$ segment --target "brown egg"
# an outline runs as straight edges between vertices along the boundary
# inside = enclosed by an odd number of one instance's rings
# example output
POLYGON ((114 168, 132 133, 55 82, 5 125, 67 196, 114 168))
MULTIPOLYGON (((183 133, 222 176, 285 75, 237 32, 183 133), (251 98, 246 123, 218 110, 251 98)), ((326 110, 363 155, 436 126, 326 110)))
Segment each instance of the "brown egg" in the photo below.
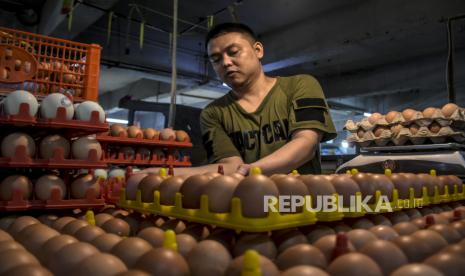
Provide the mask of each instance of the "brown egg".
POLYGON ((437 232, 430 230, 419 230, 414 233, 413 236, 417 238, 422 242, 429 246, 432 252, 436 252, 440 250, 448 245, 447 241, 439 234, 437 232))
POLYGON ((390 130, 390 128, 386 126, 379 126, 374 129, 373 133, 375 136, 376 137, 380 137, 383 133, 385 131, 390 130))
POLYGON ((141 270, 132 269, 128 270, 128 271, 117 274, 117 276, 149 276, 152 275, 146 272, 141 270))
POLYGON ((126 198, 129 200, 136 200, 136 195, 140 182, 149 174, 143 173, 136 173, 129 176, 129 177, 126 182, 126 188, 125 186, 126 192, 126 198))
POLYGON ((412 219, 420 218, 422 217, 421 213, 416 209, 412 208, 413 209, 406 209, 405 208, 404 213, 406 213, 412 221, 412 219))
POLYGON ((45 214, 38 217, 37 218, 40 222, 50 227, 52 227, 52 225, 58 218, 58 216, 53 214, 45 214))
POLYGON ((32 137, 27 134, 19 132, 15 132, 17 133, 12 133, 3 138, 1 145, 1 152, 3 157, 8 157, 10 158, 15 156, 16 150, 18 146, 24 146, 26 149, 25 154, 29 157, 34 157, 36 149, 35 143, 32 137))
POLYGON ((308 242, 306 236, 296 228, 289 228, 287 229, 273 231, 271 237, 275 244, 278 249, 278 253, 280 253, 295 245, 302 244, 304 244, 308 242))
POLYGON ((97 159, 100 160, 102 155, 102 149, 100 143, 95 139, 97 138, 90 136, 86 136, 88 137, 83 137, 79 138, 73 142, 71 147, 72 149, 72 153, 74 158, 81 160, 86 160, 90 157, 89 156, 91 150, 95 150, 97 159))
POLYGON ((409 216, 407 214, 402 211, 395 211, 397 212, 390 213, 389 212, 388 217, 392 224, 395 225, 399 223, 405 222, 409 222, 410 220, 409 216))
POLYGON ((214 275, 224 275, 227 268, 232 259, 230 254, 226 248, 220 243, 212 240, 204 240, 195 245, 189 253, 185 258, 189 266, 191 275, 193 276, 214 275), (208 262, 204 261, 208 259, 208 262))
MULTIPOLYGON (((305 184, 299 179, 296 177, 287 175, 285 176, 274 180, 274 181, 277 188, 280 196, 300 196, 305 197, 309 192, 305 184)), ((294 207, 289 208, 291 212, 302 212, 303 208, 304 207, 300 207, 296 208, 295 207, 294 205, 295 210, 291 209, 294 207)))
POLYGON ((125 160, 133 160, 135 157, 136 153, 133 147, 125 146, 126 147, 121 147, 119 150, 119 152, 125 160))
POLYGON ((9 227, 17 218, 17 216, 11 215, 3 217, 0 220, 0 229, 6 231, 7 231, 9 227))
POLYGON ((172 230, 177 234, 179 234, 183 232, 186 228, 185 224, 183 221, 176 219, 171 219, 167 221, 160 226, 161 229, 166 231, 167 230, 172 230))
POLYGON ((287 249, 277 257, 276 262, 277 265, 280 270, 285 270, 295 266, 304 265, 314 266, 323 269, 325 269, 327 265, 326 259, 322 252, 317 248, 311 245, 307 244, 298 244, 300 245, 295 245, 287 249))
POLYGON ((176 141, 181 142, 189 142, 190 140, 189 136, 186 131, 181 130, 177 130, 176 132, 175 130, 176 137, 176 141))
POLYGON ((441 175, 443 176, 438 176, 437 178, 441 184, 441 186, 447 186, 448 188, 449 193, 453 193, 454 189, 454 183, 451 182, 449 177, 445 175, 441 175))
POLYGON ((448 176, 450 179, 451 183, 455 184, 453 185, 458 185, 458 192, 460 192, 460 194, 463 190, 463 181, 458 177, 454 175, 450 175, 448 176))
POLYGON ((361 249, 363 246, 370 242, 378 239, 376 235, 369 231, 364 229, 355 229, 348 232, 347 231, 347 236, 349 240, 357 250, 361 249))
POLYGON ((162 248, 157 248, 151 250, 147 252, 141 257, 137 261, 135 268, 143 270, 153 275, 189 275, 189 268, 187 263, 183 257, 180 254, 173 250, 162 248))
POLYGON ((113 136, 118 137, 122 136, 125 137, 127 136, 126 127, 120 124, 112 124, 110 127, 110 135, 113 136))
POLYGON ((442 126, 435 122, 434 122, 429 126, 429 130, 433 133, 438 133, 442 127, 442 126))
POLYGON ((75 233, 75 237, 79 240, 83 242, 89 242, 93 240, 99 236, 105 234, 105 231, 99 227, 91 225, 89 225, 80 229, 75 233))
POLYGON ((186 234, 190 235, 195 239, 198 241, 200 241, 208 237, 210 233, 210 231, 209 227, 205 226, 202 224, 193 223, 189 223, 186 228, 182 233, 182 234, 186 234))
POLYGON ((160 190, 160 203, 163 205, 174 205, 175 203, 175 195, 180 189, 184 181, 183 177, 177 176, 173 176, 166 179, 161 183, 159 188, 160 190))
MULTIPOLYGON (((327 235, 317 240, 313 245, 314 246, 318 248, 324 255, 328 263, 332 261, 334 253, 336 246, 337 235, 327 235)), ((348 240, 347 241, 347 242, 345 250, 350 251, 350 252, 355 251, 355 248, 352 243, 348 240)))
POLYGON ((5 272, 5 275, 12 276, 22 276, 26 275, 33 276, 53 276, 53 274, 48 270, 44 267, 43 267, 39 264, 26 264, 18 266, 17 266, 5 272))
POLYGON ((409 190, 412 186, 411 182, 407 178, 404 174, 393 173, 390 177, 390 179, 396 190, 397 188, 399 198, 402 199, 408 199, 409 197, 409 190))
POLYGON ((336 259, 328 266, 327 271, 331 276, 351 276, 362 275, 379 276, 383 275, 381 269, 372 259, 367 256, 363 254, 357 253, 349 253, 341 256, 336 259))
POLYGON ((413 116, 415 115, 417 111, 409 108, 402 110, 402 115, 405 121, 408 121, 412 120, 413 116))
POLYGON ((365 132, 364 130, 360 128, 360 129, 357 130, 357 137, 361 139, 364 137, 365 133, 365 132))
POLYGON ((130 227, 128 223, 121 219, 115 218, 107 221, 102 225, 102 229, 109 233, 112 233, 121 236, 128 236, 130 233, 130 227))
POLYGON ((392 123, 395 118, 396 120, 396 118, 400 113, 396 111, 392 111, 388 112, 385 116, 385 120, 389 123, 392 123))
POLYGON ((52 225, 52 229, 53 228, 58 231, 61 232, 64 226, 72 221, 77 220, 73 217, 65 216, 66 217, 61 217, 54 221, 52 225))
POLYGON ((164 178, 157 174, 150 174, 145 177, 139 182, 138 188, 141 192, 141 196, 142 202, 153 202, 154 200, 154 191, 159 189, 159 187, 161 183, 165 178, 164 178))
POLYGON ((399 236, 398 234, 392 227, 384 225, 378 225, 373 227, 368 230, 378 237, 378 239, 387 240, 391 240, 396 237, 399 236))
POLYGON ((459 108, 456 104, 452 103, 449 103, 445 105, 441 108, 441 110, 444 116, 448 118, 451 117, 454 112, 459 108))
POLYGON ((384 275, 388 275, 397 268, 408 263, 408 260, 406 256, 396 245, 391 242, 383 240, 376 240, 367 243, 359 252, 368 256, 378 264, 382 271, 384 275))
MULTIPOLYGON (((270 260, 264 256, 259 255, 259 259, 260 271, 262 276, 276 276, 280 275, 280 273, 278 269, 274 263, 270 260)), ((244 259, 244 255, 237 257, 231 261, 226 271, 225 276, 239 276, 243 275, 242 272, 244 259)))
POLYGON ((84 174, 86 175, 81 175, 76 178, 71 184, 71 197, 74 198, 78 199, 82 199, 86 197, 86 194, 89 189, 94 189, 96 198, 100 197, 100 187, 99 178, 95 177, 90 174, 84 174))
POLYGON ((455 244, 452 244, 444 248, 441 252, 445 252, 458 255, 463 257, 464 255, 465 257, 465 247, 463 244, 459 243, 455 244))
POLYGON ((129 126, 127 129, 128 137, 131 138, 143 138, 143 134, 142 130, 138 127, 133 125, 134 126, 129 126))
POLYGON ((354 229, 368 229, 376 225, 371 221, 366 218, 357 218, 352 222, 351 227, 354 229))
POLYGON ((164 232, 162 229, 155 227, 147 227, 140 231, 136 236, 142 239, 143 239, 149 243, 154 247, 161 247, 163 246, 164 236, 164 232))
POLYGON ((130 235, 132 236, 136 234, 139 230, 139 227, 140 223, 143 219, 143 217, 138 213, 134 212, 127 215, 118 215, 114 217, 119 218, 125 221, 130 227, 130 235))
POLYGON ((87 226, 89 225, 86 221, 80 220, 75 220, 70 222, 63 227, 61 231, 64 234, 72 235, 74 236, 76 232, 82 228, 87 226))
POLYGON ((327 273, 319 268, 312 266, 303 265, 299 265, 288 269, 281 274, 281 276, 330 276, 327 273))
POLYGON ((86 258, 79 263, 75 268, 74 272, 77 275, 97 276, 104 275, 114 275, 123 272, 127 271, 127 267, 120 259, 113 255, 105 253, 98 253, 86 258))
POLYGON ((435 114, 438 109, 433 107, 426 107, 428 108, 424 109, 422 113, 423 117, 428 118, 432 118, 434 114, 435 114))
POLYGON ((106 213, 98 213, 100 214, 96 214, 94 218, 95 218, 96 223, 96 226, 100 227, 107 221, 113 218, 115 218, 111 215, 106 213))
POLYGON ((68 271, 73 271, 74 267, 79 264, 83 260, 99 253, 97 248, 92 245, 88 243, 80 242, 76 242, 74 243, 68 244, 63 247, 54 254, 54 255, 49 258, 49 263, 48 268, 55 274, 64 275, 70 272, 68 271))
POLYGON ((175 131, 171 128, 165 128, 160 131, 160 139, 163 140, 167 141, 168 140, 174 140, 176 139, 176 135, 175 131))
POLYGON ((416 124, 414 123, 409 126, 409 130, 412 135, 416 135, 417 134, 420 127, 416 124))
POLYGON ((369 217, 372 222, 376 225, 379 225, 392 226, 392 224, 391 222, 386 216, 378 214, 379 215, 373 215, 369 217))
POLYGON ((207 195, 208 199, 208 204, 210 212, 221 213, 226 213, 230 212, 231 208, 231 200, 233 196, 235 190, 240 180, 236 178, 229 176, 220 176, 210 180, 203 188, 201 194, 207 195))
POLYGON ((430 257, 425 260, 424 263, 431 266, 435 268, 441 272, 445 275, 450 276, 455 276, 455 275, 459 276, 463 275, 463 271, 465 270, 465 258, 462 256, 446 252, 441 252, 430 257))
POLYGON ((357 184, 362 194, 362 198, 364 198, 368 196, 372 196, 372 197, 368 202, 368 203, 372 203, 376 202, 374 196, 377 189, 377 187, 374 183, 373 179, 373 175, 364 173, 358 173, 354 175, 353 174, 352 178, 357 184))
POLYGON ((298 177, 305 185, 308 191, 308 195, 310 195, 312 199, 312 208, 316 208, 317 204, 316 200, 318 196, 328 195, 332 195, 336 193, 336 191, 331 182, 323 176, 321 175, 302 175, 298 177))
POLYGON ((311 228, 311 230, 306 233, 307 238, 310 244, 311 242, 312 244, 321 238, 328 235, 333 235, 337 233, 331 228, 327 226, 323 225, 315 225, 315 226, 311 228))
POLYGON ((234 247, 233 254, 236 258, 237 257, 245 253, 247 250, 252 249, 256 251, 260 254, 270 259, 274 259, 277 254, 277 248, 273 242, 267 234, 257 233, 248 233, 242 235, 237 241, 234 247))
POLYGON ((31 254, 25 250, 19 249, 11 249, 0 252, 0 274, 6 275, 8 274, 2 274, 13 268, 32 264, 39 265, 38 260, 31 254))
POLYGON ((64 158, 68 158, 70 151, 70 144, 68 140, 63 137, 59 135, 49 135, 42 139, 39 146, 41 158, 48 159, 53 157, 54 150, 59 148, 62 149, 63 155, 64 158))
POLYGON ((368 118, 369 123, 373 125, 379 123, 377 122, 383 118, 382 114, 375 112, 376 113, 372 113, 368 118))
POLYGON ((2 252, 8 250, 17 249, 26 250, 20 243, 15 241, 16 240, 10 239, 12 240, 4 240, 0 242, 0 252, 2 252))
POLYGON ((416 264, 411 264, 405 265, 395 270, 390 276, 403 276, 407 275, 416 276, 414 275, 423 276, 443 276, 443 274, 436 269, 428 265, 424 264, 414 263, 416 264))
POLYGON ((424 216, 427 218, 430 217, 431 222, 426 221, 427 223, 432 224, 449 224, 449 220, 445 217, 444 216, 439 214, 434 214, 432 213, 424 216))
POLYGON ((54 237, 60 235, 57 231, 51 228, 40 223, 36 223, 38 224, 33 224, 26 227, 16 236, 16 240, 22 244, 29 252, 35 255, 40 255, 41 251, 40 250, 43 245, 49 240, 54 237))
POLYGON ((0 201, 9 201, 13 199, 13 192, 18 189, 22 194, 22 198, 26 200, 30 198, 32 193, 32 184, 30 180, 26 176, 20 175, 12 175, 5 178, 0 184, 0 201))
POLYGON ((352 228, 343 222, 335 222, 330 225, 335 231, 337 233, 344 232, 348 232, 354 229, 352 229, 352 228))
POLYGON ((217 172, 208 172, 206 173, 202 174, 206 176, 210 179, 208 180, 211 180, 219 176, 223 176, 224 175, 217 172))
POLYGON ((400 132, 403 128, 403 126, 399 124, 398 124, 391 126, 390 129, 391 132, 394 137, 396 137, 400 132))
POLYGON ((244 179, 244 175, 237 173, 234 173, 227 175, 230 176, 238 180, 239 181, 243 180, 244 179))
POLYGON ((136 237, 129 237, 122 240, 118 243, 112 248, 111 253, 121 259, 126 265, 126 266, 130 268, 134 266, 139 258, 146 253, 152 249, 152 246, 148 242, 143 239, 136 237))
POLYGON ((338 194, 343 197, 343 206, 350 206, 350 198, 351 196, 355 196, 356 192, 360 192, 360 189, 356 182, 348 175, 345 174, 343 175, 334 176, 331 182, 335 189, 338 194))
POLYGON ((7 231, 0 230, 0 242, 12 240, 14 240, 12 236, 11 238, 11 235, 6 232, 7 231))
POLYGON ((107 233, 97 237, 93 240, 90 243, 100 250, 102 252, 111 252, 112 248, 122 240, 123 239, 119 236, 111 233, 107 233))
POLYGON ((220 243, 227 249, 231 252, 232 250, 232 245, 235 243, 235 239, 236 235, 234 231, 234 230, 217 227, 217 228, 213 229, 211 233, 206 239, 208 240, 212 240, 220 243))
POLYGON ((265 200, 265 196, 273 196, 277 198, 279 194, 279 192, 274 182, 269 178, 263 175, 260 174, 256 175, 250 175, 246 177, 241 181, 240 181, 235 190, 233 197, 237 197, 241 200, 242 214, 245 217, 266 217, 268 214, 268 212, 264 212, 265 200))
POLYGON ((143 138, 146 139, 152 139, 156 138, 159 134, 159 131, 156 130, 152 128, 147 128, 143 130, 143 138))
POLYGON ((381 191, 381 195, 387 196, 388 200, 392 202, 392 195, 394 187, 393 183, 391 181, 386 175, 382 174, 374 174, 372 177, 373 185, 375 185, 377 190, 381 191))
POLYGON ((7 232, 14 238, 25 228, 30 225, 40 223, 38 220, 33 217, 29 216, 23 216, 16 218, 14 222, 9 225, 7 232))
POLYGON ((187 178, 183 183, 179 190, 182 195, 182 204, 183 208, 192 209, 200 209, 200 196, 204 188, 210 180, 207 176, 203 175, 194 175, 187 178))
POLYGON ((452 227, 461 235, 462 239, 465 238, 465 222, 463 221, 457 221, 450 224, 451 228, 452 227))
POLYGON ((176 235, 177 250, 179 254, 180 254, 184 257, 186 257, 190 251, 194 248, 197 243, 197 240, 190 235, 181 233, 181 234, 176 235))
POLYGON ((420 262, 427 257, 433 253, 430 247, 422 242, 422 240, 412 235, 399 236, 391 240, 391 242, 398 246, 404 253, 410 262, 420 262))
POLYGON ((435 224, 431 226, 426 229, 431 230, 432 230, 438 233, 450 244, 456 243, 460 241, 462 238, 460 234, 454 228, 449 225, 443 224, 435 224))
POLYGON ((399 235, 409 235, 414 233, 414 232, 419 230, 419 228, 414 224, 410 222, 401 222, 394 225, 393 228, 399 235))
POLYGON ((405 183, 409 183, 414 190, 414 195, 417 199, 418 198, 422 196, 422 188, 423 184, 421 180, 416 174, 408 173, 403 173, 402 175, 406 178, 408 182, 405 183))

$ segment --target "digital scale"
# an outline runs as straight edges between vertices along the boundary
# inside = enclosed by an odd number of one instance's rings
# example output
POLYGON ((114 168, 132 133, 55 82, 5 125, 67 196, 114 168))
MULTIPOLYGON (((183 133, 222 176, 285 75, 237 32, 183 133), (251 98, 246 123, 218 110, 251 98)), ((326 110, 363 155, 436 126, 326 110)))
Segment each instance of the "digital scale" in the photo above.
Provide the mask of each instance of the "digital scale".
POLYGON ((384 173, 384 169, 389 169, 393 172, 427 173, 432 169, 436 170, 438 175, 453 174, 465 180, 465 145, 454 143, 448 143, 444 144, 416 145, 370 147, 360 148, 360 155, 338 167, 335 173, 342 173, 354 168, 361 172, 384 173))

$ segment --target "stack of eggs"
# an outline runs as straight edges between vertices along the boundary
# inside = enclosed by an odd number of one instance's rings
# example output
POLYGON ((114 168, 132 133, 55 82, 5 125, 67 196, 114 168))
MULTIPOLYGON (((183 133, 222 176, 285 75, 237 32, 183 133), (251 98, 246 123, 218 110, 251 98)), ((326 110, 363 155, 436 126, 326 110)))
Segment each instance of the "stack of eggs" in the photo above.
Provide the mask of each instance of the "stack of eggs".
POLYGON ((171 128, 165 128, 161 130, 157 130, 152 128, 148 128, 142 129, 134 125, 127 127, 123 125, 119 124, 112 124, 110 127, 110 135, 116 137, 124 137, 133 138, 146 139, 153 140, 151 139, 167 141, 187 142, 191 141, 188 135, 184 130, 174 130, 171 128))
POLYGON ((410 108, 405 109, 402 112, 392 111, 384 115, 378 113, 374 113, 360 122, 347 121, 345 128, 352 133, 348 140, 353 143, 357 143, 365 147, 375 144, 379 146, 383 146, 388 144, 401 145, 408 143, 416 144, 433 143, 443 143, 447 141, 458 142, 460 143, 465 142, 465 109, 458 106, 452 103, 448 103, 441 108, 428 107, 421 112, 410 108))

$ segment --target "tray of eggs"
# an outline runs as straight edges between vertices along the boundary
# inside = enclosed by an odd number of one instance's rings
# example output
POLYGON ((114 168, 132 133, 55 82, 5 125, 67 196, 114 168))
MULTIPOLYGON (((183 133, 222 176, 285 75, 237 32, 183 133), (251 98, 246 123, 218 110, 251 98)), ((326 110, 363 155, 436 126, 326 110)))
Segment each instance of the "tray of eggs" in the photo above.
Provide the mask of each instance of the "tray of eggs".
POLYGON ((368 117, 359 122, 353 122, 351 119, 346 122, 345 129, 351 132, 348 141, 353 144, 357 144, 363 147, 375 145, 377 146, 413 144, 416 145, 428 143, 438 144, 439 143, 452 142, 465 143, 465 110, 455 104, 449 103, 440 108, 429 107, 421 112, 409 108, 402 111, 403 112, 391 111, 384 115, 378 113, 374 113, 368 117))
POLYGON ((67 129, 74 130, 80 133, 95 133, 108 131, 108 123, 105 122, 105 113, 102 107, 98 103, 91 101, 85 101, 81 103, 73 103, 72 96, 65 93, 52 93, 42 99, 40 103, 32 93, 22 90, 17 90, 10 93, 1 101, 0 124, 13 125, 27 125, 44 128, 67 129))
POLYGON ((108 147, 105 153, 105 160, 108 164, 112 164, 144 166, 163 166, 186 167, 191 166, 190 157, 187 155, 183 155, 177 150, 171 148, 163 149, 159 148, 159 146, 155 147, 136 147, 121 145, 123 146, 117 146, 113 145, 108 147))
POLYGON ((12 211, 32 209, 58 209, 81 208, 94 208, 101 207, 106 203, 101 195, 101 187, 104 185, 102 179, 92 174, 83 174, 75 175, 50 173, 39 176, 35 179, 31 179, 25 174, 12 174, 2 179, 0 185, 0 210, 12 211))
POLYGON ((111 124, 109 132, 97 135, 97 139, 102 142, 114 144, 136 145, 145 146, 173 147, 182 148, 188 148, 193 147, 189 136, 184 130, 174 130, 171 128, 167 128, 160 130, 149 128, 142 129, 136 126, 132 126, 126 127, 120 124, 111 124))
POLYGON ((86 136, 71 140, 67 139, 59 134, 52 134, 44 137, 37 141, 27 133, 21 132, 13 132, 3 137, 1 144, 1 148, 0 167, 18 167, 41 168, 66 169, 99 168, 103 168, 107 167, 107 163, 103 159, 101 144, 92 136, 86 136))
MULTIPOLYGON (((393 211, 444 202, 465 199, 465 192, 461 180, 454 176, 438 176, 427 174, 390 174, 388 170, 385 174, 368 174, 362 173, 331 175, 275 175, 268 177, 255 170, 251 175, 244 178, 237 174, 230 175, 212 174, 185 176, 172 176, 138 173, 128 177, 125 185, 121 192, 119 206, 124 208, 224 227, 244 231, 257 232, 273 230, 316 223, 318 221, 330 221, 339 220, 345 217, 359 217, 367 214, 364 210, 352 208, 351 196, 361 197, 372 196, 368 204, 373 211, 377 205, 388 204, 380 201, 382 195, 387 196, 393 211), (317 203, 311 201, 321 196, 334 196, 337 202, 342 201, 334 211, 323 212, 310 210, 309 208, 297 208, 292 212, 282 213, 264 210, 265 195, 275 197, 278 203, 278 196, 299 195, 304 196, 310 206, 315 207, 317 203)), ((381 208, 379 212, 386 212, 387 208, 381 208)))

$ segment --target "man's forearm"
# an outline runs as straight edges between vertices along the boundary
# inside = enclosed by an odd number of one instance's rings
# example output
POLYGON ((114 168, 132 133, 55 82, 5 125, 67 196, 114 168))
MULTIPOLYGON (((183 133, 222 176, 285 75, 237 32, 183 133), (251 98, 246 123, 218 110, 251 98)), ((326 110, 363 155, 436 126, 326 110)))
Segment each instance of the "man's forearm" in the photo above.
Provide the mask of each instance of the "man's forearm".
MULTIPOLYGON (((240 159, 228 162, 220 162, 218 163, 195 167, 184 167, 182 168, 178 167, 174 168, 174 175, 188 175, 201 174, 209 172, 218 172, 218 166, 221 165, 223 166, 223 170, 225 174, 230 174, 236 172, 238 166, 242 164, 242 161, 240 159)), ((161 168, 155 167, 157 168, 149 168, 142 171, 144 173, 158 173, 161 168)))

